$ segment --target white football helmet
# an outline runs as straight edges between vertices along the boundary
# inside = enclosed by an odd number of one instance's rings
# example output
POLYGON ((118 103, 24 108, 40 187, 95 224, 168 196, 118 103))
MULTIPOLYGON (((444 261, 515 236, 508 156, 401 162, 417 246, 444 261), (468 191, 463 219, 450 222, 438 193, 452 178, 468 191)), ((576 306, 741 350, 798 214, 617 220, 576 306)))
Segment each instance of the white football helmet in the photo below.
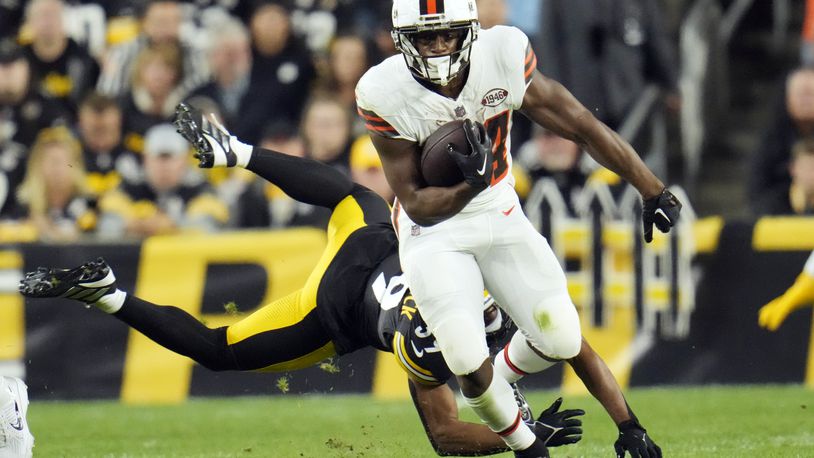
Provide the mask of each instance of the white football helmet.
POLYGON ((392 12, 393 28, 391 34, 397 48, 403 55, 408 66, 415 76, 439 85, 446 85, 469 65, 472 43, 476 40, 479 29, 478 15, 475 0, 394 0, 392 12), (459 42, 458 49, 450 54, 442 56, 424 57, 420 55, 413 41, 415 34, 435 30, 461 30, 465 32, 459 42))

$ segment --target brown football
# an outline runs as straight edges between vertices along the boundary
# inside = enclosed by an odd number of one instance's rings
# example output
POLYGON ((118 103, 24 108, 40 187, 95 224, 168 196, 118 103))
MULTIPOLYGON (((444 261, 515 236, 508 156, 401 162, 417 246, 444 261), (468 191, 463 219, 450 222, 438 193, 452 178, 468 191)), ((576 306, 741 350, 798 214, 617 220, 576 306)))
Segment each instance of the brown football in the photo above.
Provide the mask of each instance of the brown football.
POLYGON ((420 160, 420 169, 426 183, 430 186, 448 187, 460 183, 463 179, 463 175, 454 159, 448 153, 449 144, 453 146, 456 150, 469 153, 470 149, 463 127, 463 120, 454 120, 441 126, 429 136, 424 144, 420 160))

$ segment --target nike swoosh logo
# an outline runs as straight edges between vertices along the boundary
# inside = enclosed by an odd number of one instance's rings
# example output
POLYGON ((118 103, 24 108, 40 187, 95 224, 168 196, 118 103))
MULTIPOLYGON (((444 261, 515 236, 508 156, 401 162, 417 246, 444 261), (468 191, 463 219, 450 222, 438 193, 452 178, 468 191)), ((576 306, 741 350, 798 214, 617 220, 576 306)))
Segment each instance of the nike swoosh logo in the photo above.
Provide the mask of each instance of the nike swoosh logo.
POLYGON ((512 206, 512 207, 505 211, 502 211, 502 212, 505 216, 509 216, 511 214, 515 207, 515 205, 512 206))
POLYGON ((484 156, 484 161, 482 167, 476 172, 480 175, 484 175, 486 167, 487 162, 487 158, 485 157, 484 156))
POLYGON ((22 418, 21 418, 18 404, 15 401, 15 410, 17 414, 17 417, 16 422, 12 423, 11 422, 9 423, 12 428, 18 431, 22 431, 23 429, 22 418))
POLYGON ((416 348, 415 344, 412 340, 411 342, 411 345, 415 354, 418 358, 421 358, 423 356, 424 352, 424 350, 423 349, 419 350, 420 349, 416 348))
POLYGON ((672 223, 672 221, 670 219, 662 209, 658 208, 659 209, 656 209, 654 213, 657 215, 661 214, 664 218, 666 220, 670 223, 672 223))

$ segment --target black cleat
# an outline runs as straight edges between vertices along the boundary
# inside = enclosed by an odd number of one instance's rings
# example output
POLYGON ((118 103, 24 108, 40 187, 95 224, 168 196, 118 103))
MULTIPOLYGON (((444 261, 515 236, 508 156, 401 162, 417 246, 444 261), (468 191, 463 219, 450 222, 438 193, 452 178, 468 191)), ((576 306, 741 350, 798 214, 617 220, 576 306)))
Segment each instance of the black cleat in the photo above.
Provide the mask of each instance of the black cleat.
POLYGON ((73 269, 66 269, 39 267, 36 271, 26 273, 25 277, 20 281, 19 290, 22 295, 33 298, 45 298, 62 297, 81 301, 92 305, 105 295, 114 293, 117 289, 115 276, 110 268, 102 258, 98 258, 73 269))
POLYGON ((237 155, 232 151, 229 143, 231 136, 227 130, 216 122, 205 117, 201 111, 184 103, 178 103, 173 122, 177 131, 192 145, 196 152, 194 156, 199 160, 199 168, 211 168, 217 166, 234 167, 237 162, 237 155))

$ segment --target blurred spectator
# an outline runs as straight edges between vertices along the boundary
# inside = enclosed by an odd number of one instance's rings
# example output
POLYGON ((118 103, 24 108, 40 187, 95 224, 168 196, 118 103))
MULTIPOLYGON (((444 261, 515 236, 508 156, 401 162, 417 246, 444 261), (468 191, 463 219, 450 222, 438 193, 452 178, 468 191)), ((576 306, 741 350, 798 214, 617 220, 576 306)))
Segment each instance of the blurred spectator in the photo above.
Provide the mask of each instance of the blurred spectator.
POLYGON ((790 209, 794 214, 803 215, 814 215, 814 137, 807 137, 806 139, 798 140, 794 145, 792 149, 792 160, 789 171, 792 180, 789 192, 789 197, 790 209))
POLYGON ((570 140, 561 137, 548 130, 535 126, 533 137, 519 149, 517 156, 519 165, 526 170, 532 182, 532 186, 542 180, 549 180, 554 183, 565 201, 568 212, 573 216, 576 197, 587 181, 588 175, 582 161, 583 152, 578 145, 570 140))
POLYGON ((211 231, 220 227, 228 221, 228 209, 215 195, 211 188, 190 165, 188 144, 175 130, 171 124, 162 124, 151 128, 145 136, 144 162, 145 182, 136 185, 123 182, 119 189, 111 192, 100 200, 101 217, 99 225, 99 234, 105 237, 118 237, 124 235, 141 237, 175 232, 188 229, 192 230, 211 231))
POLYGON ((678 93, 678 70, 675 44, 667 33, 658 0, 547 0, 543 6, 540 38, 535 45, 541 71, 565 85, 594 114, 613 128, 617 128, 648 83, 656 84, 668 93, 667 101, 671 109, 677 110, 680 104, 678 93))
POLYGON ((259 79, 251 80, 252 57, 250 37, 247 29, 237 19, 229 19, 218 24, 210 53, 210 64, 212 71, 212 81, 194 91, 189 98, 194 106, 201 108, 202 98, 207 98, 218 107, 219 118, 230 131, 244 141, 253 144, 259 142, 263 128, 275 115, 276 102, 273 86, 259 79))
POLYGON ((779 208, 788 208, 788 193, 791 183, 789 169, 792 147, 798 139, 814 134, 814 69, 801 68, 791 73, 786 80, 782 103, 778 103, 774 121, 763 133, 759 148, 752 156, 751 173, 749 188, 749 195, 754 213, 758 215, 776 212, 779 208))
POLYGON ((26 19, 31 31, 32 42, 23 48, 30 63, 33 82, 45 93, 62 102, 66 110, 75 116, 81 98, 93 87, 99 76, 99 66, 86 50, 67 35, 64 25, 65 19, 65 6, 63 0, 31 0, 26 9, 26 19))
POLYGON ((355 87, 361 77, 370 66, 367 45, 360 35, 344 34, 336 37, 331 44, 329 49, 327 73, 320 85, 319 89, 325 92, 329 92, 336 96, 345 106, 350 113, 354 122, 354 134, 359 135, 366 133, 363 121, 361 117, 356 116, 355 87))
POLYGON ((350 162, 351 176, 352 180, 374 191, 389 203, 393 202, 395 195, 385 177, 381 161, 369 135, 364 135, 357 138, 352 144, 350 154, 350 162))
POLYGON ((801 61, 803 65, 809 67, 814 66, 814 0, 806 0, 805 11, 805 16, 802 33, 801 52, 801 61))
MULTIPOLYGON (((340 2, 336 1, 300 0, 277 0, 273 2, 288 7, 291 17, 291 24, 295 34, 304 38, 304 42, 312 52, 321 54, 325 52, 332 38, 336 34, 337 26, 336 10, 340 2)), ((261 0, 260 3, 269 3, 268 0, 261 0)), ((363 14, 361 7, 357 14, 363 14)))
POLYGON ((21 204, 21 216, 30 220, 36 228, 40 238, 44 240, 70 241, 76 239, 83 233, 93 230, 96 224, 95 200, 88 192, 80 145, 66 127, 56 127, 42 130, 32 148, 27 163, 25 177, 18 190, 18 197, 21 204))
POLYGON ((125 149, 122 144, 122 112, 115 99, 99 93, 93 92, 84 99, 79 108, 79 119, 78 126, 84 154, 84 164, 87 171, 88 186, 91 192, 98 196, 117 187, 123 179, 133 183, 141 181, 142 177, 140 158, 135 154, 125 149))
POLYGON ((103 1, 95 0, 69 0, 71 4, 93 4, 101 6, 107 18, 112 18, 124 16, 135 16, 148 0, 107 0, 103 1))
POLYGON ((59 103, 42 94, 30 85, 30 68, 21 48, 12 40, 2 40, 0 44, 0 215, 6 215, 15 205, 16 200, 14 191, 21 181, 24 173, 26 152, 33 143, 39 131, 44 128, 65 122, 66 117, 59 103))
POLYGON ((147 47, 165 44, 173 44, 179 47, 182 61, 183 79, 178 82, 178 86, 185 93, 206 82, 209 76, 205 55, 191 43, 182 42, 180 38, 180 30, 183 20, 183 13, 179 2, 166 0, 147 1, 141 17, 141 34, 134 40, 115 46, 109 50, 104 59, 97 88, 100 92, 112 95, 124 94, 130 86, 132 73, 138 56, 147 47))
POLYGON ((345 34, 335 37, 330 46, 328 64, 329 65, 327 78, 324 87, 329 90, 341 101, 355 113, 355 87, 361 77, 370 66, 368 55, 367 45, 361 36, 352 34, 345 34))
POLYGON ((183 78, 183 67, 180 48, 173 43, 163 43, 142 49, 133 65, 132 87, 123 104, 124 124, 124 144, 127 149, 139 153, 143 150, 143 135, 150 127, 170 120, 174 114, 175 107, 182 99, 185 94, 180 84, 183 78))
POLYGON ((261 2, 253 12, 250 23, 253 49, 252 83, 268 88, 274 101, 271 111, 274 115, 268 122, 283 120, 294 123, 298 121, 303 106, 315 77, 315 72, 312 55, 306 46, 293 34, 289 8, 282 2, 261 2))
POLYGON ((351 140, 351 115, 337 98, 323 94, 316 94, 308 103, 303 114, 302 127, 301 129, 305 146, 306 156, 318 161, 331 165, 349 175, 349 151, 351 140))
POLYGON ((497 25, 503 25, 507 24, 507 18, 508 12, 506 0, 476 0, 481 28, 487 29, 497 25))

